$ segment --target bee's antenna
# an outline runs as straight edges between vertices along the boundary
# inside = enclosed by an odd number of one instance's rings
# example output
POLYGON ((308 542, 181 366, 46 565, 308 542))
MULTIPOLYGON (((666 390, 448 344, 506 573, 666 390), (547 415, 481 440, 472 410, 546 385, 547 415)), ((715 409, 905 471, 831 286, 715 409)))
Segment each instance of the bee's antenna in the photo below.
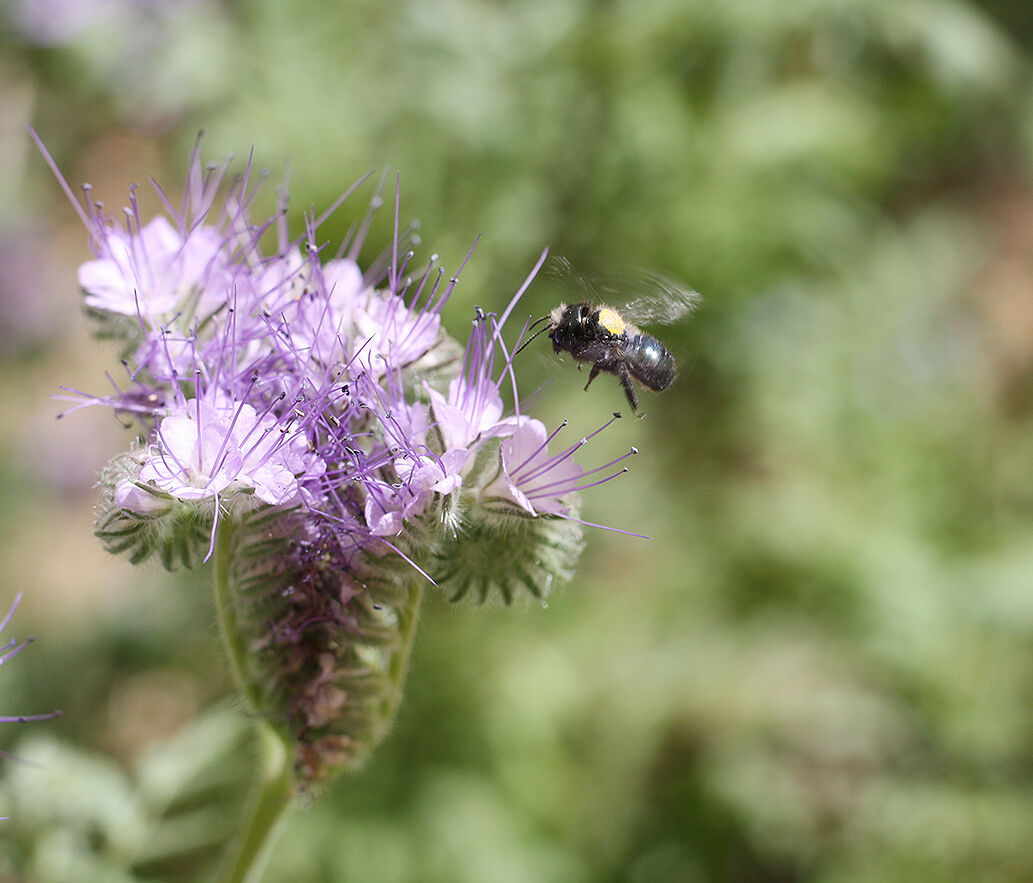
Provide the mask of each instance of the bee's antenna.
MULTIPOLYGON (((549 329, 547 325, 540 328, 536 331, 526 340, 521 344, 513 354, 513 359, 536 338, 549 329)), ((552 317, 547 314, 534 321, 528 327, 529 331, 552 317)))

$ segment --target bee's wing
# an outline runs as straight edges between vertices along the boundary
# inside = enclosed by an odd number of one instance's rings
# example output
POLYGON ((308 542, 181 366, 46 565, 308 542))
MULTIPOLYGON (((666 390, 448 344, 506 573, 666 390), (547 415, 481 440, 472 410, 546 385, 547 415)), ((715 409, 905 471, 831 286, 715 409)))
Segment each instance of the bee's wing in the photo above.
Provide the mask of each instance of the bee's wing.
POLYGON ((566 257, 553 256, 549 263, 549 274, 585 292, 593 303, 605 301, 624 315, 630 322, 645 324, 665 324, 674 322, 693 312, 702 300, 699 294, 671 278, 655 272, 641 271, 626 273, 595 284, 577 270, 566 257))
POLYGON ((616 286, 605 286, 603 290, 628 298, 619 309, 629 321, 638 324, 666 324, 674 322, 693 312, 702 301, 700 294, 671 278, 652 271, 640 271, 632 274, 616 286))
POLYGON ((575 268, 568 258, 554 254, 548 259, 547 268, 547 273, 551 276, 574 288, 580 288, 588 297, 591 302, 598 303, 601 299, 590 279, 575 268))

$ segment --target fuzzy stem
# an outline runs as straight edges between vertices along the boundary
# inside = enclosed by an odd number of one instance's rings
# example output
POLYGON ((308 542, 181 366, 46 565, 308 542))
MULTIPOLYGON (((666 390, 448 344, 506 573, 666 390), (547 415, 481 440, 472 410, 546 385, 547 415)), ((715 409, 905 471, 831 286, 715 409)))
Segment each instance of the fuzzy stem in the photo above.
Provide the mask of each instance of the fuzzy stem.
POLYGON ((423 581, 414 575, 408 590, 407 602, 397 610, 399 635, 398 650, 393 654, 388 667, 388 676, 391 686, 390 694, 384 698, 382 706, 381 727, 375 738, 378 743, 392 726, 404 691, 407 671, 412 649, 423 596, 423 581))
POLYGON ((248 650, 246 639, 240 628, 231 588, 231 576, 236 528, 229 517, 224 517, 217 527, 214 554, 214 587, 215 603, 220 632, 232 674, 237 687, 246 699, 250 711, 258 712, 260 699, 257 686, 248 676, 246 663, 248 650))
MULTIPOLYGON (((290 753, 284 737, 263 720, 256 718, 256 733, 259 752, 255 788, 246 820, 219 878, 222 883, 258 883, 265 868, 294 792, 293 774, 289 760, 290 753)), ((247 675, 246 658, 246 639, 239 628, 231 591, 231 579, 235 529, 229 517, 219 523, 216 539, 214 569, 214 595, 220 630, 234 680, 253 712, 258 710, 258 689, 247 675)))
POLYGON ((293 778, 287 747, 279 734, 263 722, 257 722, 257 734, 259 746, 259 776, 246 820, 237 843, 231 852, 219 878, 220 883, 258 883, 271 856, 273 847, 286 819, 286 810, 290 806, 294 791, 293 778))

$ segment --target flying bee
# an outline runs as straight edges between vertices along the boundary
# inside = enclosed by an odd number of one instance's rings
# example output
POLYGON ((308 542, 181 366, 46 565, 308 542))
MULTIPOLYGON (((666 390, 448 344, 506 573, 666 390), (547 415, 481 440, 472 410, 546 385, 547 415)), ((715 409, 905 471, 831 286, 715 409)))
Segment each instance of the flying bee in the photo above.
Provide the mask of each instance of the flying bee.
POLYGON ((633 412, 638 414, 638 398, 633 380, 654 391, 663 391, 676 377, 676 361, 665 345, 655 337, 645 333, 632 322, 653 323, 671 323, 690 313, 700 302, 699 294, 657 274, 645 274, 635 281, 640 293, 620 309, 603 304, 592 284, 577 272, 565 258, 554 259, 554 268, 558 275, 573 279, 592 299, 569 305, 562 303, 529 327, 541 326, 518 348, 517 353, 540 334, 547 332, 555 353, 569 352, 579 365, 589 362, 592 366, 585 388, 603 371, 614 374, 620 381, 633 412))

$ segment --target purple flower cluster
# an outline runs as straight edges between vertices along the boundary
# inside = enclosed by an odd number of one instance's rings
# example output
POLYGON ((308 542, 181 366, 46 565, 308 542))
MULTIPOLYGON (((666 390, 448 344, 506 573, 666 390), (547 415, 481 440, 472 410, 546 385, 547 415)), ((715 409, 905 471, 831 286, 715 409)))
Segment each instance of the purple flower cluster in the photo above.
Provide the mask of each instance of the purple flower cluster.
POLYGON ((232 181, 225 167, 203 166, 195 148, 181 202, 156 189, 166 214, 145 222, 133 188, 121 218, 110 215, 88 189, 82 206, 36 139, 88 229, 95 258, 80 266, 79 281, 98 333, 121 342, 125 373, 103 397, 69 389, 76 408, 103 404, 137 427, 137 440, 104 470, 97 533, 110 551, 127 554, 134 563, 156 552, 167 566, 215 556, 217 592, 233 610, 222 621, 239 681, 257 713, 282 724, 296 748, 296 769, 309 784, 357 760, 382 737, 396 708, 423 583, 429 578, 454 599, 499 596, 507 603, 523 592, 540 598, 571 575, 582 545, 577 492, 625 471, 619 460, 586 472, 572 457, 591 436, 551 453, 557 433, 521 411, 513 362, 519 339, 507 347, 502 329, 545 259, 545 253, 500 316, 477 309, 465 350, 444 332, 440 315, 460 276, 447 276, 434 257, 417 266, 414 229, 399 231, 397 188, 393 242, 387 253, 360 267, 359 254, 381 199, 377 195, 341 246, 332 252, 318 234, 328 214, 306 217, 302 236, 288 235, 285 194, 274 217, 257 222, 250 216, 260 178, 249 165, 232 181))
MULTIPOLYGON (((570 458, 574 448, 550 456, 546 426, 515 408, 507 415, 500 389, 513 367, 496 316, 478 313, 460 365, 455 345, 442 331, 440 314, 459 277, 446 278, 434 259, 414 272, 414 252, 399 253, 398 226, 392 252, 363 272, 356 261, 376 200, 356 233, 332 256, 316 236, 322 218, 308 218, 304 235, 293 242, 286 233, 286 211, 258 224, 248 215, 255 191, 250 163, 241 178, 227 184, 225 167, 203 167, 195 149, 182 203, 177 206, 159 189, 168 214, 144 222, 133 189, 121 222, 105 212, 88 189, 85 209, 75 204, 88 228, 96 257, 79 268, 86 306, 104 329, 125 341, 127 377, 108 396, 77 395, 78 405, 105 404, 140 421, 142 444, 126 459, 112 498, 119 509, 149 517, 176 503, 209 504, 215 529, 221 514, 236 506, 304 507, 358 537, 391 538, 430 512, 443 513, 454 530, 471 502, 486 498, 505 501, 530 516, 571 514, 570 493, 579 489, 583 470, 570 458), (485 476, 477 452, 489 442, 502 442, 494 476, 485 476), (270 239, 277 244, 271 255, 263 248, 270 239), (474 471, 485 481, 471 489, 474 471)), ((507 316, 529 283, 530 277, 505 312, 507 316)))

